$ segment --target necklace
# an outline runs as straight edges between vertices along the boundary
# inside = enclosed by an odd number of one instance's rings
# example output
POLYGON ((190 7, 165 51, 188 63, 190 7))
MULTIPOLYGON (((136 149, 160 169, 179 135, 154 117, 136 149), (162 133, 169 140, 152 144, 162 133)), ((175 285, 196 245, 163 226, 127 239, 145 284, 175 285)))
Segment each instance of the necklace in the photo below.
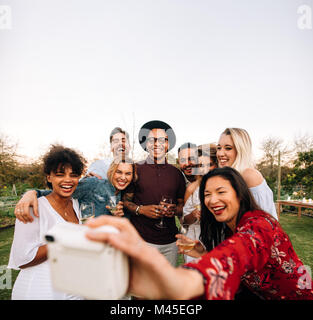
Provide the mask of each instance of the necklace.
POLYGON ((71 200, 69 199, 66 204, 63 208, 59 206, 59 205, 55 199, 54 198, 52 194, 51 197, 51 198, 57 209, 56 211, 62 213, 60 214, 64 214, 66 218, 67 216, 68 218, 68 214, 66 210, 71 200))

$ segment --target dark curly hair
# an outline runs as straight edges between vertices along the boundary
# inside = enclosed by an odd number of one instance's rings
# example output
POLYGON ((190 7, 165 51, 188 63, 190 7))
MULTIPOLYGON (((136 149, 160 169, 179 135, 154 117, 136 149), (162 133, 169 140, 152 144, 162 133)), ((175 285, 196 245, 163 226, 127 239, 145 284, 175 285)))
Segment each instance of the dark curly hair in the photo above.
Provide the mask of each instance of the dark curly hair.
MULTIPOLYGON (((55 173, 59 170, 63 171, 66 166, 69 165, 72 167, 72 172, 80 176, 84 172, 86 165, 86 160, 83 156, 73 149, 67 148, 61 145, 52 145, 50 149, 43 157, 43 170, 45 175, 50 175, 51 172, 55 173)), ((47 184, 50 189, 52 188, 52 184, 47 181, 47 184)))
POLYGON ((236 224, 237 225, 244 214, 249 211, 261 210, 255 201, 246 183, 238 171, 230 167, 226 167, 222 168, 217 168, 210 171, 205 175, 203 177, 200 185, 199 194, 201 205, 201 219, 200 224, 201 230, 200 239, 205 246, 206 250, 210 251, 224 240, 229 231, 225 223, 218 222, 213 215, 205 205, 204 202, 204 192, 208 179, 217 176, 221 177, 228 181, 235 191, 240 203, 236 224))

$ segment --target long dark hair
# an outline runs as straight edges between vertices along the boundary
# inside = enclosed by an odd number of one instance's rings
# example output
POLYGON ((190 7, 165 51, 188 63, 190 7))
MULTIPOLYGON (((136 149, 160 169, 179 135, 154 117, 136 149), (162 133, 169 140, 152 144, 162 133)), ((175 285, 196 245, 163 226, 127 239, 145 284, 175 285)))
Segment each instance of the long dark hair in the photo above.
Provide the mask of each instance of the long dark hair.
POLYGON ((225 167, 223 168, 217 168, 208 172, 207 174, 203 176, 200 186, 199 193, 201 205, 201 223, 200 221, 201 230, 200 239, 208 251, 211 250, 225 239, 225 232, 227 232, 227 228, 226 223, 218 222, 213 215, 205 205, 204 202, 204 192, 207 181, 211 178, 217 176, 221 177, 230 182, 231 186, 235 191, 240 202, 239 211, 237 216, 236 225, 237 225, 244 214, 249 211, 261 210, 255 201, 246 183, 238 171, 230 167, 225 167))

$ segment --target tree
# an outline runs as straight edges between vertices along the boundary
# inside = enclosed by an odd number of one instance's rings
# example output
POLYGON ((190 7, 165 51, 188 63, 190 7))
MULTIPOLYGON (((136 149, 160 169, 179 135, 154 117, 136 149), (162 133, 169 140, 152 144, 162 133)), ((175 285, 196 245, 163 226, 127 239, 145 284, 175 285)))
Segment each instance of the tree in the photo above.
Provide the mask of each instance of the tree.
POLYGON ((295 175, 294 180, 300 185, 302 185, 305 190, 312 195, 313 189, 313 151, 308 151, 306 152, 302 152, 298 153, 298 158, 295 162, 295 166, 294 171, 295 175))
POLYGON ((14 183, 19 194, 25 191, 26 188, 43 188, 45 185, 45 178, 42 169, 41 161, 37 160, 30 164, 24 164, 19 162, 18 158, 22 159, 17 153, 17 143, 12 142, 7 136, 1 134, 0 137, 0 194, 6 190, 6 194, 10 191, 12 186, 14 183))
POLYGON ((262 159, 262 160, 266 165, 270 167, 271 171, 273 169, 275 164, 277 164, 278 158, 278 154, 280 151, 282 162, 283 162, 285 157, 289 154, 288 148, 284 145, 284 143, 282 139, 277 137, 270 137, 272 136, 265 138, 261 143, 261 148, 263 151, 264 155, 262 159))
POLYGON ((304 134, 299 134, 294 137, 293 146, 294 152, 297 153, 302 152, 306 152, 312 150, 313 150, 313 138, 310 134, 306 133, 304 134))
POLYGON ((14 183, 14 178, 16 174, 16 170, 18 166, 17 159, 16 161, 17 156, 16 152, 17 148, 17 144, 12 142, 11 142, 9 138, 3 134, 0 134, 0 187, 2 184, 2 186, 6 184, 7 183, 14 183))
POLYGON ((290 161, 291 150, 285 145, 283 139, 277 137, 273 137, 269 136, 261 142, 261 148, 263 151, 263 156, 261 160, 257 165, 257 169, 261 172, 273 192, 275 197, 277 196, 278 178, 278 171, 279 167, 278 160, 278 155, 280 151, 281 181, 282 186, 283 182, 291 170, 290 161))

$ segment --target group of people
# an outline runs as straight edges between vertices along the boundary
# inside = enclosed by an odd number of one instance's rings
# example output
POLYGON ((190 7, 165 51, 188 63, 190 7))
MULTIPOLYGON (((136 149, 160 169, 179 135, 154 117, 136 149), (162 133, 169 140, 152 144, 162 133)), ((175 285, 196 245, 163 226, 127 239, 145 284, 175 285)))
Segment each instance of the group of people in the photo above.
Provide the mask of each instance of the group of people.
POLYGON ((241 293, 248 292, 245 298, 282 299, 313 299, 312 280, 308 273, 300 273, 302 263, 293 249, 290 240, 279 224, 272 192, 262 175, 254 166, 251 140, 245 129, 227 128, 220 136, 217 144, 197 145, 188 141, 178 148, 178 166, 167 163, 167 154, 176 145, 176 136, 173 129, 164 121, 154 120, 144 124, 139 133, 139 144, 148 153, 145 160, 135 163, 129 157, 130 147, 128 133, 120 128, 114 128, 109 136, 113 158, 95 161, 87 170, 87 175, 82 178, 86 160, 74 150, 60 146, 53 146, 44 158, 44 170, 50 190, 34 190, 26 192, 15 208, 16 222, 14 238, 10 256, 9 267, 21 270, 13 288, 12 299, 69 299, 80 298, 55 292, 51 286, 47 261, 47 249, 42 237, 54 224, 66 221, 80 224, 81 216, 79 205, 92 202, 95 206, 95 218, 86 223, 91 228, 87 236, 90 240, 106 242, 126 253, 132 261, 130 273, 129 294, 138 297, 152 299, 187 299, 204 296, 208 299, 229 299, 240 298, 241 293), (120 230, 120 234, 93 233, 91 229, 103 224, 111 224, 120 230), (178 241, 190 242, 188 232, 196 235, 195 245, 192 250, 185 252, 177 247, 178 241), (119 199, 115 212, 108 211, 108 199, 114 195, 119 199), (186 265, 176 268, 178 253, 184 253, 186 265), (187 234, 181 236, 178 229, 180 224, 188 227, 187 234))

